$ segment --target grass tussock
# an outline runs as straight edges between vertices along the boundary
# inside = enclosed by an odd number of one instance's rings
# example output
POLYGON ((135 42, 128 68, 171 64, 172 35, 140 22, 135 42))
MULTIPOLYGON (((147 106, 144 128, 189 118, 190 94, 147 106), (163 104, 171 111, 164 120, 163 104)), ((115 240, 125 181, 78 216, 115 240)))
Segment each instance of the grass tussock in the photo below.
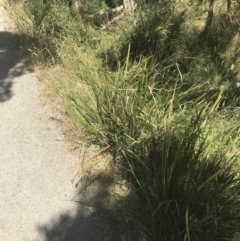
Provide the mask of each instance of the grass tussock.
MULTIPOLYGON (((173 241, 208 240, 231 240, 240 229, 239 174, 238 166, 239 160, 239 97, 240 49, 238 11, 240 7, 238 1, 232 1, 230 14, 224 1, 215 2, 211 26, 206 26, 208 18, 208 4, 204 2, 180 1, 172 2, 154 1, 138 1, 133 18, 121 18, 106 26, 110 19, 91 19, 86 16, 106 7, 115 7, 119 5, 118 1, 83 1, 86 17, 80 21, 76 10, 63 1, 19 1, 8 1, 24 8, 23 15, 16 14, 23 49, 29 52, 33 59, 42 64, 58 64, 67 71, 63 74, 56 70, 49 86, 58 94, 63 112, 68 119, 70 128, 71 138, 75 142, 84 137, 87 142, 100 146, 100 154, 107 151, 112 157, 106 162, 102 162, 97 158, 91 158, 91 167, 101 166, 100 172, 110 173, 113 167, 119 183, 124 184, 125 189, 111 204, 115 212, 123 216, 151 240, 173 241), (94 163, 108 163, 102 165, 94 163)), ((110 185, 114 194, 121 189, 110 185)))

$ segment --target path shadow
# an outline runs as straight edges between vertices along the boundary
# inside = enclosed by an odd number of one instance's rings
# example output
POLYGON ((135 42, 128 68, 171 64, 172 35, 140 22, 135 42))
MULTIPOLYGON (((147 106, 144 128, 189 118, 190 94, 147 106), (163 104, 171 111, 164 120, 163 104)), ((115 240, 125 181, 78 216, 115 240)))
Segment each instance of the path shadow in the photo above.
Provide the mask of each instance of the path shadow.
MULTIPOLYGON (((91 176, 89 180, 84 180, 79 186, 73 199, 68 201, 77 203, 77 213, 74 217, 67 211, 58 216, 53 218, 50 222, 37 227, 38 232, 42 238, 36 241, 147 241, 146 237, 128 223, 118 214, 116 214, 113 208, 108 208, 112 205, 109 202, 110 189, 114 182, 114 181, 111 175, 104 173, 100 173, 95 176, 91 176)), ((117 201, 119 205, 122 205, 121 201, 117 201)), ((127 202, 126 197, 124 200, 125 205, 127 202)))
POLYGON ((16 39, 15 37, 16 35, 6 31, 1 31, 0 34, 0 103, 8 100, 13 96, 13 92, 12 88, 14 83, 14 78, 18 76, 20 76, 27 72, 33 72, 33 67, 30 62, 30 61, 25 58, 16 44, 16 39))

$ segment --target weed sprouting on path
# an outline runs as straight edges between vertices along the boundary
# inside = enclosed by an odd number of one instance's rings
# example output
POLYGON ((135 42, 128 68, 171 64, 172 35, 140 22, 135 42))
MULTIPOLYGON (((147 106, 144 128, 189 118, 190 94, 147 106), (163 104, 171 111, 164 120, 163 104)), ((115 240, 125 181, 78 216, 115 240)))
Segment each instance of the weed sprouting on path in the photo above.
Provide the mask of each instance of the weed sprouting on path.
MULTIPOLYGON (((25 37, 21 39, 22 47, 39 63, 59 64, 68 74, 56 75, 51 85, 60 98, 64 106, 62 110, 68 119, 72 136, 76 140, 83 138, 76 133, 84 133, 87 142, 96 144, 111 154, 112 160, 110 165, 117 169, 118 180, 126 185, 127 190, 116 199, 112 209, 148 236, 150 240, 176 241, 189 240, 231 240, 240 229, 239 174, 238 166, 239 158, 239 94, 238 83, 240 70, 239 27, 239 2, 231 1, 231 15, 227 10, 226 3, 222 1, 215 2, 213 19, 206 33, 208 5, 200 2, 184 1, 169 2, 157 1, 137 1, 133 18, 122 17, 113 22, 109 18, 94 19, 86 16, 108 5, 105 1, 83 1, 86 18, 80 21, 75 9, 71 8, 62 1, 55 0, 44 3, 40 1, 25 1, 24 21, 19 19, 18 28, 25 37)), ((118 6, 118 2, 111 1, 114 6, 118 6)), ((18 1, 19 6, 24 3, 18 1)))

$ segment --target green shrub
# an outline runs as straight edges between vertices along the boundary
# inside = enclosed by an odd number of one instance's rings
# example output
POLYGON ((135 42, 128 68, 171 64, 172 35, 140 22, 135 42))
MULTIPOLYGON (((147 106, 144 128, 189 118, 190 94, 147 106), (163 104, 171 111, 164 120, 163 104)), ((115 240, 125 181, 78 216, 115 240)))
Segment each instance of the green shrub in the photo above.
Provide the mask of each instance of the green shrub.
POLYGON ((64 4, 60 1, 55 0, 44 3, 41 1, 35 1, 25 1, 25 7, 29 17, 32 21, 31 29, 27 30, 29 31, 28 41, 33 45, 31 52, 34 52, 33 57, 41 60, 55 62, 61 61, 61 56, 59 53, 63 44, 67 38, 79 40, 80 36, 80 32, 81 30, 80 23, 77 22, 75 17, 70 10, 68 5, 64 4))
POLYGON ((234 170, 235 163, 238 159, 236 155, 228 156, 233 145, 238 138, 238 125, 229 126, 225 124, 223 131, 219 132, 213 115, 220 115, 221 111, 217 112, 222 95, 223 89, 216 95, 211 97, 214 102, 204 103, 204 96, 188 100, 186 97, 197 92, 201 86, 193 86, 184 92, 181 88, 182 83, 180 73, 178 81, 172 89, 165 89, 163 85, 158 86, 157 78, 161 72, 150 60, 143 60, 131 66, 127 59, 125 67, 119 70, 117 77, 99 73, 94 75, 89 74, 89 83, 92 88, 91 97, 71 92, 68 97, 72 114, 78 123, 82 123, 92 139, 103 145, 109 145, 116 161, 117 159, 129 184, 130 193, 127 199, 131 200, 130 204, 124 205, 124 209, 119 211, 129 221, 149 236, 151 240, 161 240, 165 241, 176 240, 209 240, 231 239, 240 227, 240 204, 238 200, 239 190, 238 186, 240 181, 237 174, 238 170, 234 170))
MULTIPOLYGON (((76 93, 70 93, 68 97, 71 102, 73 112, 77 122, 81 122, 87 130, 97 138, 98 142, 103 144, 107 142, 111 145, 114 156, 118 156, 125 148, 132 145, 130 139, 136 140, 144 138, 154 131, 153 125, 156 128, 163 125, 162 120, 166 115, 165 110, 170 104, 174 90, 169 92, 162 88, 158 88, 156 80, 156 74, 153 67, 151 72, 147 66, 149 61, 147 60, 136 64, 130 68, 127 63, 125 69, 119 71, 117 76, 106 75, 105 73, 96 73, 96 75, 88 74, 88 80, 92 90, 89 95, 94 96, 94 98, 76 93)), ((177 98, 183 98, 181 95, 177 98)))
MULTIPOLYGON (((87 0, 83 0, 83 2, 84 8, 87 13, 91 13, 90 14, 95 12, 101 9, 107 8, 107 3, 106 5, 107 0, 106 2, 103 0, 93 0, 91 1, 87 0)), ((111 2, 112 2, 113 5, 113 1, 108 1, 111 2)), ((111 4, 110 2, 109 4, 111 4)))
POLYGON ((125 154, 125 160, 128 161, 129 170, 132 176, 131 180, 132 194, 131 204, 125 206, 124 216, 142 231, 148 234, 151 240, 171 241, 193 240, 197 241, 224 240, 231 240, 240 227, 240 220, 239 213, 240 209, 239 192, 239 179, 238 170, 233 168, 238 158, 234 154, 230 159, 226 160, 226 155, 229 150, 229 144, 230 136, 237 131, 237 127, 222 133, 218 137, 219 146, 215 150, 213 154, 208 154, 208 133, 204 124, 205 114, 201 111, 190 121, 185 122, 185 128, 183 123, 179 124, 173 123, 158 132, 157 137, 147 140, 139 145, 135 151, 127 150, 125 154))

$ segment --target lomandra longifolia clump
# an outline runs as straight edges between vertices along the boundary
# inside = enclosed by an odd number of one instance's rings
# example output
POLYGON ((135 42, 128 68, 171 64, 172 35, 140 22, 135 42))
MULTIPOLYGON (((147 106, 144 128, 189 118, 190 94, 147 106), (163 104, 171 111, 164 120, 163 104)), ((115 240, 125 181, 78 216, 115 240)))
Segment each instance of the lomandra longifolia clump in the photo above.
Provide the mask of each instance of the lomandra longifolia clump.
MULTIPOLYGON (((215 95, 211 97, 212 102, 206 100, 201 90, 202 85, 196 84, 185 90, 181 88, 184 80, 179 69, 179 77, 171 88, 166 88, 161 83, 169 81, 165 77, 166 68, 161 68, 154 62, 147 59, 131 64, 127 57, 125 66, 114 77, 100 72, 88 74, 88 82, 91 87, 91 92, 89 96, 83 93, 76 95, 68 95, 68 100, 77 123, 81 123, 89 134, 102 145, 107 145, 109 149, 119 161, 129 185, 129 194, 127 199, 132 201, 119 212, 130 222, 149 236, 150 240, 165 241, 181 241, 185 240, 208 241, 226 239, 231 239, 240 228, 240 218, 239 183, 238 170, 234 169, 238 156, 232 154, 232 148, 238 138, 238 125, 224 125, 224 129, 220 131, 216 126, 214 115, 219 116, 224 115, 218 107, 225 88, 217 90, 215 95), (186 98, 197 94, 198 98, 186 98)), ((171 71, 171 65, 166 69, 171 71)))
POLYGON ((239 187, 240 183, 240 179, 235 166, 238 157, 233 154, 231 158, 227 158, 227 154, 230 149, 228 142, 231 136, 235 136, 239 128, 234 128, 225 132, 218 136, 218 146, 213 154, 208 154, 208 136, 210 132, 207 131, 206 120, 206 115, 201 112, 187 124, 169 124, 165 129, 159 130, 158 135, 140 144, 135 151, 129 150, 125 156, 131 176, 131 182, 133 201, 124 211, 124 216, 141 230, 149 236, 150 240, 165 241, 180 241, 191 240, 198 241, 231 240, 240 227, 240 202, 239 198, 240 192, 239 187))

